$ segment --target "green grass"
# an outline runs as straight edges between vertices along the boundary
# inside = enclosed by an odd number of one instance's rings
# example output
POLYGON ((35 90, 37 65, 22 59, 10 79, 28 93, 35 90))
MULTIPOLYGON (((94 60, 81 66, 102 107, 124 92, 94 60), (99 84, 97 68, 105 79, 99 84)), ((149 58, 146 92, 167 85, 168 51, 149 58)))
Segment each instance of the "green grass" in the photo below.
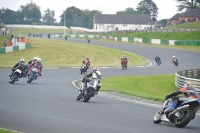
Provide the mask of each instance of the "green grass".
POLYGON ((200 21, 198 22, 190 22, 176 25, 174 25, 167 26, 163 29, 200 29, 200 21))
POLYGON ((175 75, 152 75, 150 76, 125 76, 111 77, 107 77, 103 78, 102 83, 101 91, 117 92, 128 95, 133 96, 144 98, 157 101, 163 101, 166 95, 176 90, 178 90, 177 89, 174 82, 175 75))
POLYGON ((3 43, 6 38, 7 45, 9 43, 10 39, 10 35, 4 35, 6 36, 0 35, 0 47, 4 47, 3 43))
POLYGON ((113 34, 115 33, 109 34, 105 34, 109 36, 122 37, 143 38, 161 39, 166 40, 200 40, 200 31, 195 31, 193 32, 176 32, 172 33, 168 32, 144 32, 128 33, 122 33, 116 34, 117 33, 113 34))
POLYGON ((5 129, 1 129, 0 127, 0 133, 21 133, 19 132, 13 131, 5 129))
POLYGON ((40 39, 42 38, 31 38, 32 48, 24 50, 18 51, 13 52, 5 54, 0 54, 0 68, 10 68, 19 61, 21 57, 25 58, 26 62, 34 58, 35 57, 40 57, 42 58, 43 66, 46 67, 71 67, 73 66, 80 67, 83 60, 87 55, 89 57, 91 62, 91 66, 120 66, 120 59, 122 55, 126 55, 126 56, 129 60, 129 66, 133 66, 148 65, 148 63, 145 58, 142 57, 138 55, 128 52, 125 51, 112 49, 99 46, 97 46, 86 44, 82 44, 70 42, 62 40, 40 39))

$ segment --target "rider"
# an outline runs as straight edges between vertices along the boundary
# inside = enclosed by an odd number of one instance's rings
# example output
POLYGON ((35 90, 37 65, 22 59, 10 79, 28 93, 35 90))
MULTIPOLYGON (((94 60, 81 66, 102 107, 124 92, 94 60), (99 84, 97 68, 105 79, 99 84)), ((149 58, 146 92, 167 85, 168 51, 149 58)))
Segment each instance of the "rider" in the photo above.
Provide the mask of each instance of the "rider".
MULTIPOLYGON (((82 81, 82 84, 86 87, 87 87, 87 83, 94 85, 95 84, 94 80, 97 80, 101 82, 98 82, 98 87, 95 93, 98 94, 98 90, 99 91, 101 87, 101 83, 102 77, 101 72, 99 70, 98 66, 96 66, 92 69, 94 70, 89 74, 85 76, 84 77, 82 81), (92 79, 88 79, 91 77, 92 77, 92 79)), ((81 92, 83 90, 80 89, 79 91, 81 92)))
POLYGON ((87 38, 88 42, 90 42, 90 38, 89 37, 87 38))
POLYGON ((197 90, 193 87, 193 84, 189 83, 187 83, 183 86, 184 87, 179 90, 167 95, 165 98, 166 101, 168 98, 172 98, 173 99, 170 105, 165 109, 164 113, 165 113, 167 118, 171 118, 169 116, 171 112, 173 112, 176 108, 179 102, 179 96, 177 95, 182 94, 184 94, 184 96, 190 98, 195 99, 199 99, 200 97, 197 90))
POLYGON ((121 60, 121 65, 124 65, 122 64, 127 63, 128 65, 128 59, 124 56, 126 55, 122 55, 121 60))
POLYGON ((174 56, 173 55, 172 61, 174 62, 176 60, 178 62, 177 58, 174 56))
MULTIPOLYGON (((36 61, 30 65, 30 68, 37 68, 39 70, 38 75, 41 76, 42 74, 42 68, 43 66, 41 62, 42 62, 42 59, 41 58, 37 58, 37 61, 36 61)), ((37 80, 37 74, 35 77, 35 80, 37 80)))
POLYGON ((34 59, 29 61, 28 64, 30 65, 36 61, 37 61, 37 57, 34 57, 34 59))
POLYGON ((88 70, 90 65, 90 61, 88 57, 87 57, 83 60, 83 64, 87 65, 86 66, 86 72, 87 74, 87 70, 88 70))
POLYGON ((20 59, 20 63, 19 61, 12 69, 12 71, 11 75, 8 76, 10 76, 14 74, 15 70, 20 69, 22 72, 20 79, 21 77, 26 75, 24 71, 26 69, 25 60, 26 59, 22 58, 20 59))
POLYGON ((156 55, 155 60, 158 66, 159 65, 161 64, 161 60, 159 56, 157 56, 156 55))

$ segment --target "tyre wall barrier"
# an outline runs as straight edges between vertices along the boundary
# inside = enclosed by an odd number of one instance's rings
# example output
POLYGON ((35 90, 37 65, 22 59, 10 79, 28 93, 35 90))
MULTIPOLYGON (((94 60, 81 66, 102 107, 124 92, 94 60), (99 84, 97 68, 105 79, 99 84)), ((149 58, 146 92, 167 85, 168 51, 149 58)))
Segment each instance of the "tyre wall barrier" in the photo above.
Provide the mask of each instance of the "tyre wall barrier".
POLYGON ((22 50, 29 48, 31 48, 31 43, 27 44, 19 44, 15 46, 11 46, 5 47, 0 48, 0 54, 4 54, 10 52, 22 50))
POLYGON ((200 94, 200 69, 195 69, 193 70, 188 70, 180 71, 176 73, 175 74, 175 84, 177 88, 179 88, 183 87, 185 83, 189 82, 193 84, 195 89, 197 89, 200 94))
MULTIPOLYGON (((75 35, 69 34, 68 37, 84 38, 88 38, 88 37, 90 38, 103 39, 116 41, 123 42, 136 42, 145 43, 156 44, 161 45, 159 44, 170 45, 195 45, 200 46, 200 40, 172 40, 156 39, 146 38, 142 38, 126 37, 120 37, 110 36, 102 35, 104 36, 98 35, 85 35, 81 34, 75 35)), ((64 37, 64 35, 63 35, 56 34, 51 36, 53 37, 51 38, 64 37)))

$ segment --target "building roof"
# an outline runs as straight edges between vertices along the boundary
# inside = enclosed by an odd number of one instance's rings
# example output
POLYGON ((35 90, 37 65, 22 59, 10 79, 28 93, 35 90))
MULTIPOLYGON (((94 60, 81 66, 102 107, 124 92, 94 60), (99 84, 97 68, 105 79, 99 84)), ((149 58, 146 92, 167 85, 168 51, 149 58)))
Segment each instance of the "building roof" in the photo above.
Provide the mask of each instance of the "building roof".
POLYGON ((154 21, 150 19, 148 15, 134 14, 129 15, 131 14, 95 14, 94 19, 95 19, 95 23, 102 24, 141 24, 150 25, 154 25, 155 23, 154 21))
POLYGON ((200 17, 200 9, 188 9, 183 13, 182 12, 181 16, 186 17, 197 17, 195 16, 200 17))
POLYGON ((181 13, 178 13, 171 18, 168 20, 179 20, 179 15, 180 17, 181 13))

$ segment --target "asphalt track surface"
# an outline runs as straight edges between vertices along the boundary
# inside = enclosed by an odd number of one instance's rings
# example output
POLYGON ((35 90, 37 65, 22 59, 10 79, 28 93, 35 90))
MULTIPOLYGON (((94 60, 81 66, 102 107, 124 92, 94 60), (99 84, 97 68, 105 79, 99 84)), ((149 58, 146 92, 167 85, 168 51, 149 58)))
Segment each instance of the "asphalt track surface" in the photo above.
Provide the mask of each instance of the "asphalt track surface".
MULTIPOLYGON (((200 117, 198 116, 188 124, 185 128, 181 129, 169 124, 162 123, 158 125, 153 123, 153 117, 158 108, 149 106, 143 105, 107 98, 100 95, 95 96, 87 103, 80 101, 76 101, 77 89, 71 82, 75 80, 82 79, 84 75, 80 75, 79 68, 64 68, 62 69, 43 69, 43 75, 37 79, 39 80, 34 81, 30 84, 27 83, 25 78, 24 78, 12 85, 8 83, 8 75, 10 74, 10 70, 0 70, 0 127, 28 133, 81 133, 85 132, 90 133, 190 133, 199 133, 200 129, 200 117)), ((162 66, 157 66, 155 65, 147 67, 131 67, 126 71, 124 71, 120 68, 100 68, 104 77, 122 75, 141 75, 164 74, 173 74, 178 71, 188 69, 199 68, 200 64, 200 53, 169 49, 165 49, 145 46, 133 45, 112 42, 102 42, 91 40, 91 45, 97 45, 133 52, 143 56, 153 61, 156 55, 160 55, 162 62, 162 66), (174 54, 180 62, 180 66, 177 67, 173 65, 171 59, 174 54)), ((72 39, 67 40, 70 41, 82 43, 83 46, 87 44, 86 40, 72 39)))

